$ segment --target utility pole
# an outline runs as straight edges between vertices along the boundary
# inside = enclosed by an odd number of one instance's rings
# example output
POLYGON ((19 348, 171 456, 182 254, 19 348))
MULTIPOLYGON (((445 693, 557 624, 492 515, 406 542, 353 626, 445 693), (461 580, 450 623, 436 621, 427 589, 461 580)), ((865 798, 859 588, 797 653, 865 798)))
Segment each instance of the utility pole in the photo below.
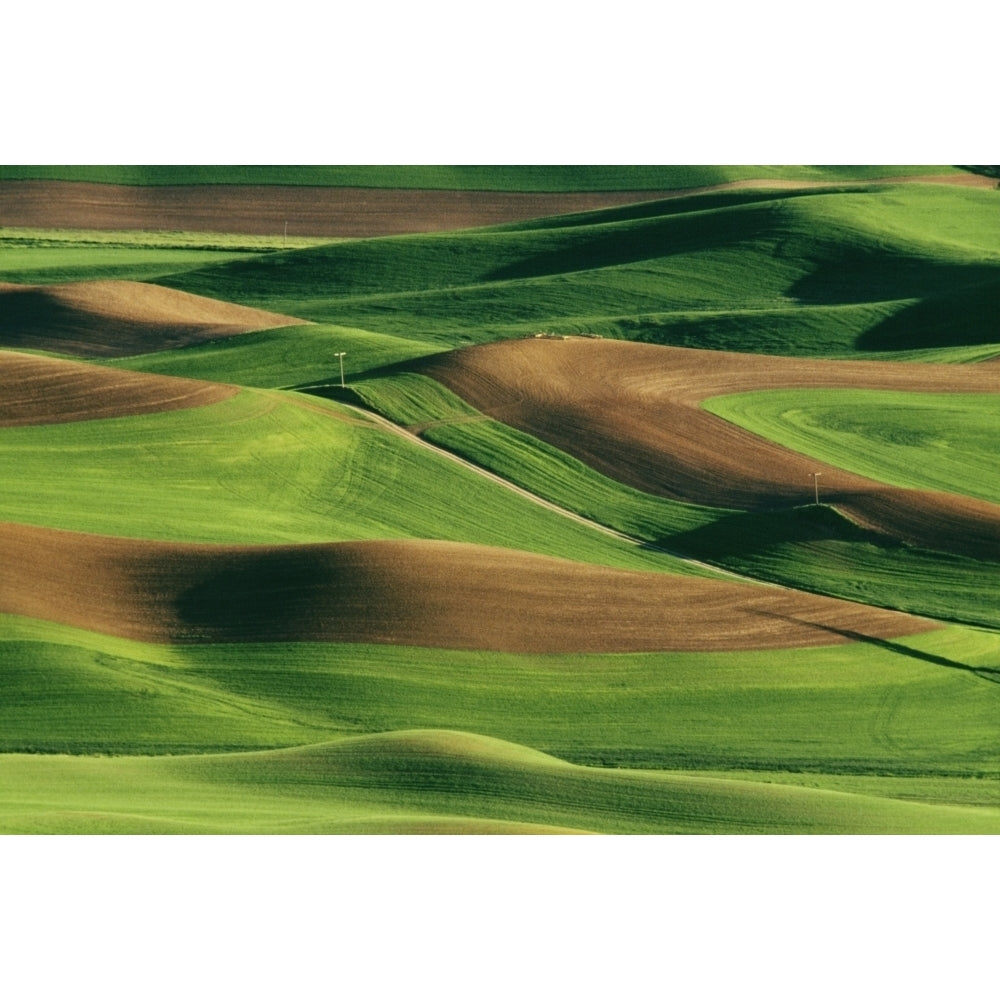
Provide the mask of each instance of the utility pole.
POLYGON ((283 243, 283 249, 287 240, 287 232, 288 224, 287 219, 284 224, 283 243))
POLYGON ((344 359, 346 352, 336 352, 333 356, 340 358, 340 366, 341 388, 345 388, 344 369, 344 359))
POLYGON ((814 489, 815 503, 818 507, 819 503, 819 491, 818 487, 819 477, 823 474, 820 472, 814 472, 810 474, 814 481, 814 489))

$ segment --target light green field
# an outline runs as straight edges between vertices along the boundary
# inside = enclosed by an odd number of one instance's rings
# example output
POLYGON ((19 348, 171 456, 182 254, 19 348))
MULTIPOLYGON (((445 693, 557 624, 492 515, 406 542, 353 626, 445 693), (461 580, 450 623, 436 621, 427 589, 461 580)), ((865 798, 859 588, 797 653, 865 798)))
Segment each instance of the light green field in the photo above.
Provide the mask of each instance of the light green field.
POLYGON ((995 746, 1000 691, 994 666, 1000 649, 996 633, 954 628, 897 641, 767 653, 523 656, 385 647, 288 644, 170 648, 131 642, 8 616, 2 619, 4 648, 0 829, 11 832, 402 832, 412 829, 512 832, 502 824, 530 824, 609 832, 999 832, 1000 788, 995 746), (237 750, 283 746, 278 752, 239 754, 237 750), (43 663, 47 684, 36 682, 43 663))
POLYGON ((157 231, 143 230, 72 229, 0 226, 0 246, 4 251, 5 258, 16 254, 18 250, 37 250, 75 247, 79 249, 116 247, 122 249, 180 249, 194 251, 225 251, 247 253, 303 248, 336 242, 329 238, 304 237, 293 235, 264 235, 165 230, 157 231))
MULTIPOLYGON (((462 733, 423 731, 394 733, 265 754, 152 759, 9 756, 0 761, 6 792, 0 833, 167 834, 476 834, 568 833, 671 834, 994 834, 1000 831, 1000 807, 920 803, 875 794, 790 786, 742 776, 738 779, 683 773, 596 769, 569 765, 524 748, 462 733)), ((956 795, 966 795, 965 782, 955 781, 956 795)))
POLYGON ((840 390, 773 391, 718 397, 705 401, 704 408, 740 426, 810 456, 867 477, 896 486, 962 494, 1000 503, 1000 469, 997 464, 997 441, 1000 430, 1000 395, 912 393, 840 390))
POLYGON ((49 244, 45 240, 24 247, 0 243, 0 281, 18 284, 42 284, 103 279, 154 281, 194 268, 214 265, 257 255, 258 251, 208 250, 170 247, 166 248, 104 245, 82 247, 77 244, 49 244))
POLYGON ((183 271, 249 258, 263 253, 330 244, 330 240, 207 233, 44 229, 0 226, 0 281, 22 284, 37 284, 104 279, 152 281, 183 271))
POLYGON ((576 763, 661 769, 746 770, 909 776, 1000 776, 995 744, 1000 718, 997 632, 955 626, 896 640, 871 640, 813 649, 723 653, 523 655, 366 645, 272 643, 167 647, 121 640, 63 626, 4 616, 3 747, 7 751, 152 754, 288 746, 335 737, 413 728, 462 730, 523 744, 576 763), (41 663, 46 664, 47 686, 36 683, 41 663))
POLYGON ((19 471, 0 494, 0 520, 127 537, 215 543, 297 543, 388 538, 429 538, 494 545, 628 568, 684 570, 682 563, 573 522, 360 418, 334 402, 249 388, 232 399, 211 406, 138 417, 6 429, 0 437, 0 462, 19 471))

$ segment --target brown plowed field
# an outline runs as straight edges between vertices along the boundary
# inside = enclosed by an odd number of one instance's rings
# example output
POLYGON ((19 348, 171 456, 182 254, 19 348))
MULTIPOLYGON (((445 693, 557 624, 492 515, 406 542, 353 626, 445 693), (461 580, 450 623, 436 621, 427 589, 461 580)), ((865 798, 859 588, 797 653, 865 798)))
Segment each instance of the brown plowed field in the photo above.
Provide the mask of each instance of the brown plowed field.
POLYGON ((180 347, 215 338, 304 323, 303 320, 144 283, 121 280, 100 280, 48 285, 18 285, 0 282, 0 347, 43 350, 86 357, 119 357, 180 347))
MULTIPOLYGON (((178 230, 266 235, 282 234, 287 221, 289 235, 312 237, 362 237, 448 230, 498 224, 720 190, 752 187, 786 189, 831 186, 828 182, 762 180, 736 182, 684 190, 568 193, 510 193, 506 192, 220 185, 133 187, 73 182, 7 180, 0 182, 0 220, 4 226, 51 228, 178 230)), ((890 178, 877 183, 923 181, 995 188, 995 179, 969 174, 890 178)))
POLYGON ((253 235, 282 235, 287 221, 289 236, 344 238, 377 236, 461 229, 617 206, 666 196, 670 192, 628 192, 547 194, 468 191, 214 185, 135 187, 67 182, 33 181, 0 181, 0 217, 6 226, 124 230, 220 232, 253 235))
POLYGON ((240 391, 239 387, 194 380, 104 368, 96 365, 0 350, 0 426, 6 427, 119 417, 190 408, 218 402, 231 397, 240 391))
POLYGON ((433 356, 415 365, 482 411, 557 446, 609 476, 651 493, 689 502, 736 509, 761 510, 808 504, 813 498, 812 472, 821 472, 822 498, 859 522, 920 546, 1000 559, 1000 505, 963 497, 886 486, 806 457, 744 431, 699 408, 699 401, 714 395, 775 388, 840 387, 926 392, 1000 392, 995 367, 821 360, 750 355, 581 338, 506 341, 433 356))
POLYGON ((264 547, 190 545, 121 539, 14 524, 0 524, 0 611, 53 621, 129 638, 159 642, 331 641, 533 653, 764 649, 826 645, 858 638, 882 638, 923 632, 936 626, 924 619, 774 587, 610 569, 502 549, 445 542, 391 541, 264 547))

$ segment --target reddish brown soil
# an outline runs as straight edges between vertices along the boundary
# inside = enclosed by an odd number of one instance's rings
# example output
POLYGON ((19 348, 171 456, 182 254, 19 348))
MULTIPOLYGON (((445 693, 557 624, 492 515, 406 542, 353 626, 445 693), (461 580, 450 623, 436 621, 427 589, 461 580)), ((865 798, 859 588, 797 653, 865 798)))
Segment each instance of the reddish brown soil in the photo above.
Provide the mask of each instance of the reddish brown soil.
POLYGON ((332 641, 534 653, 762 649, 827 645, 857 638, 883 638, 927 631, 935 626, 924 619, 773 587, 609 569, 502 549, 445 542, 390 541, 270 547, 210 546, 140 541, 0 523, 0 611, 68 624, 119 636, 157 642, 332 641))
MULTIPOLYGON (((830 186, 828 182, 790 181, 743 181, 685 190, 572 193, 508 193, 498 192, 214 185, 135 187, 70 182, 0 181, 0 220, 4 226, 55 228, 167 230, 282 235, 286 221, 289 235, 313 237, 360 237, 449 230, 497 224, 719 190, 753 187, 772 188, 802 188, 830 186)), ((926 181, 973 186, 996 187, 993 178, 959 174, 936 177, 889 178, 880 183, 926 181)))
POLYGON ((118 357, 179 347, 215 338, 303 323, 303 320, 139 282, 117 279, 48 285, 19 285, 0 283, 0 347, 43 350, 88 357, 118 357))
POLYGON ((4 387, 0 397, 0 426, 63 423, 72 421, 136 415, 201 406, 227 399, 239 392, 239 387, 194 380, 108 369, 95 365, 0 350, 0 383, 4 387))
POLYGON ((39 181, 0 181, 0 216, 5 226, 131 230, 179 230, 277 236, 284 234, 303 237, 363 237, 461 229, 622 205, 665 196, 665 192, 633 192, 546 194, 458 191, 210 185, 162 187, 121 187, 111 185, 39 181))
POLYGON ((889 487, 808 458, 742 430, 699 408, 699 402, 709 396, 770 388, 841 387, 937 392, 1000 392, 995 367, 820 360, 748 355, 579 338, 518 340, 479 346, 429 358, 417 365, 484 412, 559 447, 607 475, 646 491, 683 501, 737 509, 772 509, 810 503, 813 498, 813 472, 821 472, 822 498, 856 521, 921 546, 1000 559, 1000 505, 958 496, 889 487))

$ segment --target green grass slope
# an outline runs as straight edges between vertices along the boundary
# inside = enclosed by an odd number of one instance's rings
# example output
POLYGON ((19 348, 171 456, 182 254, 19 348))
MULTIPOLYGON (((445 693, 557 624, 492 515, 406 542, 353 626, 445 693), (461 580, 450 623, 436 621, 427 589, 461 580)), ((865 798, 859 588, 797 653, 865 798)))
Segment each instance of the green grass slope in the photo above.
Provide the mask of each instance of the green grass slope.
POLYGON ((622 770, 613 772, 567 764, 512 744, 450 731, 406 731, 282 752, 159 760, 8 756, 0 762, 4 774, 1 831, 23 833, 395 833, 399 832, 526 833, 531 832, 680 833, 996 833, 1000 828, 1000 808, 985 806, 922 804, 872 795, 708 776, 622 770))
POLYGON ((259 699, 236 696, 202 681, 194 683, 181 671, 148 656, 141 658, 88 648, 75 642, 65 643, 6 641, 1 645, 3 701, 3 752, 94 754, 179 753, 281 746, 330 735, 330 727, 297 719, 259 699))
POLYGON ((407 426, 427 440, 469 460, 555 504, 645 542, 665 541, 671 533, 691 531, 709 524, 731 512, 672 501, 638 491, 598 473, 574 457, 530 435, 481 414, 435 380, 419 374, 404 372, 378 375, 352 383, 352 390, 366 405, 400 425, 407 426))
POLYGON ((887 177, 960 174, 959 168, 948 166, 595 166, 430 166, 404 165, 338 166, 302 165, 256 166, 146 166, 0 166, 0 180, 27 179, 77 181, 131 185, 216 184, 291 185, 555 192, 570 191, 647 190, 682 188, 759 178, 818 181, 859 180, 887 177))
POLYGON ((993 833, 1000 831, 997 633, 955 628, 898 640, 766 653, 523 656, 390 647, 283 644, 171 647, 132 642, 22 618, 0 617, 0 832, 11 833, 509 833, 585 831, 616 833, 993 833))
POLYGON ((335 403, 309 397, 247 389, 221 404, 147 416, 5 429, 0 438, 0 462, 19 471, 0 495, 0 520, 127 537, 205 542, 267 543, 356 540, 370 538, 428 538, 476 542, 629 568, 670 568, 678 565, 668 557, 632 546, 551 512, 405 439, 361 419, 335 403))
MULTIPOLYGON (((804 193, 800 192, 742 192, 721 202, 717 196, 693 196, 636 208, 549 221, 548 225, 355 241, 258 258, 162 279, 173 287, 315 320, 453 346, 548 329, 744 351, 807 354, 841 354, 900 346, 891 334, 911 310, 934 309, 933 302, 989 301, 1000 278, 1000 215, 995 210, 996 192, 935 185, 904 185, 804 193)), ((997 342, 987 309, 975 307, 963 325, 953 324, 931 347, 997 342)))
POLYGON ((0 281, 23 284, 104 279, 150 280, 186 271, 249 258, 267 252, 320 245, 330 241, 297 237, 269 237, 215 233, 80 230, 67 229, 57 230, 0 226, 0 281))
POLYGON ((167 753, 297 745, 328 738, 410 729, 458 729, 525 745, 575 763, 599 766, 852 775, 1000 779, 1000 686, 995 665, 1000 647, 997 632, 955 626, 894 640, 855 637, 855 642, 808 649, 722 653, 572 654, 528 655, 361 644, 271 643, 171 647, 129 641, 30 619, 2 616, 0 738, 4 752, 109 753, 167 753))
MULTIPOLYGON (((412 373, 392 371, 363 378, 352 385, 353 392, 373 409, 439 445, 560 506, 649 544, 758 578, 835 596, 938 618, 1000 628, 1000 609, 993 589, 982 584, 994 571, 992 562, 904 546, 876 532, 865 530, 827 507, 806 503, 786 510, 752 513, 680 503, 638 491, 604 476, 559 449, 479 413, 432 379, 412 373)), ((883 434, 884 412, 876 407, 868 413, 868 424, 855 424, 856 433, 883 434)), ((772 394, 746 394, 748 403, 772 394)), ((713 399, 711 403, 741 400, 738 396, 713 399)), ((991 454, 986 436, 985 461, 991 454)), ((982 414, 989 427, 989 407, 982 414)))
POLYGON ((369 371, 439 352, 439 347, 411 338, 380 334, 328 324, 316 323, 241 335, 183 348, 140 355, 111 362, 115 367, 158 374, 171 375, 264 388, 283 388, 313 383, 340 384, 340 352, 344 352, 345 380, 351 382, 369 371))
POLYGON ((756 578, 832 596, 943 620, 1000 628, 1000 607, 993 582, 997 574, 997 562, 986 555, 981 559, 903 545, 896 540, 858 526, 829 506, 811 504, 785 511, 758 513, 730 513, 689 531, 674 531, 660 540, 665 547, 756 578))

